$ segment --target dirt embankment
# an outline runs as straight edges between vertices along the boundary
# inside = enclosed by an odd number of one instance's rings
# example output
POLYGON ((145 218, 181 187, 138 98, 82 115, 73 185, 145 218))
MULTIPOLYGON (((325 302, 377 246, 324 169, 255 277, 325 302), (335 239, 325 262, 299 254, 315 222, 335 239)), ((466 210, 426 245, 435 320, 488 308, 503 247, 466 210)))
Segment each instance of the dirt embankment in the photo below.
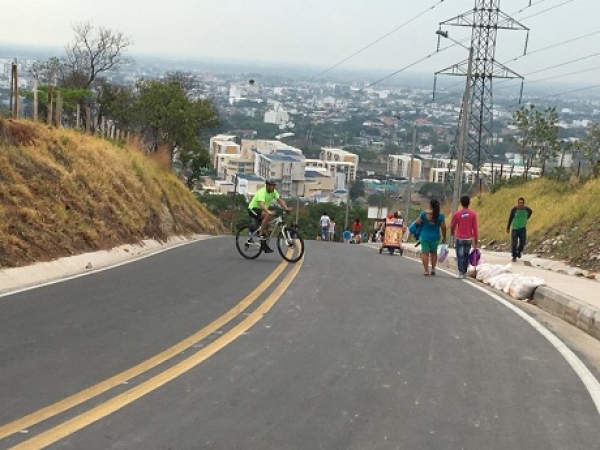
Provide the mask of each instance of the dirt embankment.
POLYGON ((0 119, 0 267, 12 267, 92 251, 107 249, 127 243, 137 243, 147 238, 163 241, 174 235, 189 235, 198 233, 217 234, 224 232, 221 223, 205 209, 173 174, 161 168, 138 150, 69 130, 50 129, 46 126, 25 121, 11 121, 0 119))

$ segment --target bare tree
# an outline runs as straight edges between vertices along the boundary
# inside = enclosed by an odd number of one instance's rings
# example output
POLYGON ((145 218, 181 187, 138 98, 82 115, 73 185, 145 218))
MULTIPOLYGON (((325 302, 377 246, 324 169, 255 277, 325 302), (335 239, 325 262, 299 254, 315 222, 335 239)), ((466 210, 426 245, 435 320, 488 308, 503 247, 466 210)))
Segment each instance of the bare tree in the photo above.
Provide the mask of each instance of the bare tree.
POLYGON ((52 57, 46 61, 41 61, 35 62, 32 66, 32 73, 35 79, 41 84, 54 85, 62 78, 64 68, 59 58, 55 57, 52 57))
POLYGON ((73 41, 66 46, 66 62, 69 72, 66 77, 74 87, 88 89, 100 74, 111 70, 129 61, 124 55, 127 48, 133 44, 132 40, 121 32, 102 27, 94 27, 90 21, 74 25, 73 29, 75 33, 73 41))

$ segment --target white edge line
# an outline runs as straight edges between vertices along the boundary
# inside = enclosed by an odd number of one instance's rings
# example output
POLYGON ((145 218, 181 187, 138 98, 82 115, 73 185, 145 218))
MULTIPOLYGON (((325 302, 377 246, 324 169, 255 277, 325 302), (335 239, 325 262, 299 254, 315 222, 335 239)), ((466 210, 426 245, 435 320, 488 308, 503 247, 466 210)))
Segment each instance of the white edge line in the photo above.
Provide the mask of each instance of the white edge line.
POLYGON ((142 260, 170 250, 186 245, 188 245, 218 237, 220 236, 205 235, 200 238, 175 244, 162 249, 152 250, 146 254, 134 257, 128 260, 106 265, 106 266, 100 268, 87 270, 83 272, 55 279, 8 291, 0 294, 0 298, 6 297, 32 290, 56 284, 68 281, 90 275, 109 270, 128 264, 142 260))
POLYGON ((475 288, 485 293, 499 302, 514 312, 527 322, 551 343, 556 349, 566 360, 571 366, 586 387, 600 415, 600 383, 594 376, 577 355, 553 333, 524 311, 498 295, 474 283, 464 280, 475 288))
MULTIPOLYGON (((582 381, 589 393, 594 403, 599 414, 600 414, 600 383, 576 354, 553 333, 528 314, 507 300, 483 287, 478 285, 476 281, 471 281, 466 280, 456 280, 466 283, 490 296, 515 313, 528 323, 552 344, 555 348, 565 359, 582 381)), ((454 275, 454 273, 438 267, 436 269, 450 275, 454 275)), ((411 257, 406 258, 420 263, 421 261, 411 257)))

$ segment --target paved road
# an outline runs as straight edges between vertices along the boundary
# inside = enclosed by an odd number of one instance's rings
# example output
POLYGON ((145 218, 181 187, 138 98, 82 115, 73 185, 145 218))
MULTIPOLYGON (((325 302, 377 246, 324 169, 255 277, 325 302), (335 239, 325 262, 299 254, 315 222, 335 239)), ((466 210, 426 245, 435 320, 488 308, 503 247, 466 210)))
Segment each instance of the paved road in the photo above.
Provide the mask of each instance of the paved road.
POLYGON ((443 274, 426 279, 416 263, 359 246, 309 242, 303 265, 284 265, 276 254, 248 262, 236 255, 231 239, 219 238, 181 247, 138 262, 70 281, 0 299, 0 447, 75 449, 460 449, 592 449, 600 443, 600 416, 591 396, 571 366, 541 334, 503 305, 462 281, 443 274))

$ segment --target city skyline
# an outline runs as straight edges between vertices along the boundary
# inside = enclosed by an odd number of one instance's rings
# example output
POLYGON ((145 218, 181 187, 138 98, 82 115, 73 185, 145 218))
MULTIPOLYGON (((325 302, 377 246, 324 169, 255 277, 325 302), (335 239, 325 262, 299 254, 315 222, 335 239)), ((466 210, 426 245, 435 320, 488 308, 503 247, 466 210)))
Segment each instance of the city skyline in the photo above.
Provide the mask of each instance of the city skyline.
MULTIPOLYGON (((5 17, 20 18, 3 25, 0 43, 24 46, 44 46, 62 53, 66 44, 73 39, 73 25, 86 21, 122 32, 134 41, 127 54, 186 60, 215 60, 250 66, 273 64, 302 66, 325 70, 332 77, 345 71, 370 69, 385 76, 424 59, 406 72, 431 74, 466 58, 466 50, 457 45, 436 54, 437 39, 435 35, 439 23, 472 9, 475 0, 430 0, 423 2, 380 0, 367 4, 356 0, 303 1, 289 0, 277 9, 265 0, 207 2, 147 0, 141 8, 132 0, 107 0, 101 3, 58 0, 51 2, 23 0, 4 6, 5 17)), ((531 29, 528 57, 521 57, 526 38, 526 32, 499 31, 497 58, 530 81, 554 77, 557 82, 595 83, 600 63, 593 50, 600 41, 600 32, 595 29, 594 17, 600 6, 591 0, 536 0, 529 9, 527 0, 503 0, 500 5, 504 12, 513 16, 531 29), (551 50, 538 51, 555 45, 551 50)), ((452 38, 468 44, 469 28, 447 27, 452 38)), ((443 76, 439 86, 450 85, 457 80, 443 76)), ((448 40, 441 47, 453 44, 448 40)))

